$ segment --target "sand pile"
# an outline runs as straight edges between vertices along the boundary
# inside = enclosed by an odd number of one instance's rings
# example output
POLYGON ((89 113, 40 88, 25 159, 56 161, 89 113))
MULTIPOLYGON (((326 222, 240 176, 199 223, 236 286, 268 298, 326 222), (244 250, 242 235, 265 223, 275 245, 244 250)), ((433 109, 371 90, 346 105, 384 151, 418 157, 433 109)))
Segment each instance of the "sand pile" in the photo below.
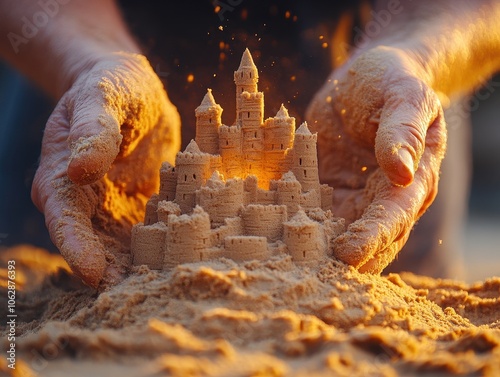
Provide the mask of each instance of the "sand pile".
MULTIPOLYGON (((183 264, 169 272, 152 271, 145 267, 137 267, 131 276, 121 284, 101 294, 81 285, 64 267, 54 273, 54 266, 65 266, 59 258, 51 256, 51 263, 36 264, 37 272, 17 293, 17 309, 20 316, 17 328, 17 368, 14 373, 6 367, 4 357, 0 370, 11 376, 43 376, 104 374, 126 376, 174 375, 179 376, 235 376, 330 375, 391 375, 423 373, 499 375, 500 368, 500 277, 470 286, 458 282, 437 280, 406 274, 383 277, 363 274, 339 262, 328 260, 317 270, 296 267, 287 256, 266 261, 237 264, 227 258, 204 264, 183 264)), ((2 254, 2 267, 8 259, 16 258, 18 276, 26 276, 40 258, 49 258, 41 251, 23 247, 2 254)), ((6 304, 2 303, 2 315, 5 319, 6 304)))

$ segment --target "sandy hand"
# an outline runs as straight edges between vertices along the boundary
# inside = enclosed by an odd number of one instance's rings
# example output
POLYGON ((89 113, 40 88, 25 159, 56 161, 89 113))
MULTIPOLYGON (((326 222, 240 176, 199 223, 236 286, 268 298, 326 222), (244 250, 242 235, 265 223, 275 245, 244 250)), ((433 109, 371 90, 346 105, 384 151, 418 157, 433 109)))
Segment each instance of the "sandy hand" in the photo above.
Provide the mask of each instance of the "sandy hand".
POLYGON ((58 103, 47 124, 43 139, 41 161, 33 183, 32 196, 35 203, 45 215, 46 223, 53 241, 76 274, 93 287, 101 287, 118 282, 124 275, 130 262, 130 233, 132 225, 142 220, 146 200, 158 187, 158 171, 162 161, 172 161, 180 145, 180 120, 176 109, 170 102, 160 81, 145 58, 138 54, 116 53, 94 65, 91 69, 80 75, 73 85, 58 103))
POLYGON ((396 256, 406 242, 414 224, 434 200, 437 193, 440 165, 446 148, 446 129, 441 105, 434 91, 425 84, 426 77, 420 65, 407 54, 400 50, 387 47, 377 47, 353 58, 331 75, 328 81, 314 99, 308 111, 308 123, 319 132, 318 142, 321 180, 334 187, 333 212, 338 216, 345 217, 349 225, 346 232, 334 240, 334 256, 362 271, 380 273, 396 256))

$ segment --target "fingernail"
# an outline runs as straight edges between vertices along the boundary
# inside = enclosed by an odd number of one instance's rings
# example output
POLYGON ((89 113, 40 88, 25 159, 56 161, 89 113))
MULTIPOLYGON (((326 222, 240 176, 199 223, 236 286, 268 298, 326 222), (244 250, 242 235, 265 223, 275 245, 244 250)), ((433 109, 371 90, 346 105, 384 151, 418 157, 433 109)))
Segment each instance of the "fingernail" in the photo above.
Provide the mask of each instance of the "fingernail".
POLYGON ((412 157, 410 153, 407 149, 401 148, 398 152, 398 154, 401 164, 398 170, 400 177, 405 181, 401 183, 404 185, 410 184, 413 179, 415 171, 414 166, 414 162, 412 157))

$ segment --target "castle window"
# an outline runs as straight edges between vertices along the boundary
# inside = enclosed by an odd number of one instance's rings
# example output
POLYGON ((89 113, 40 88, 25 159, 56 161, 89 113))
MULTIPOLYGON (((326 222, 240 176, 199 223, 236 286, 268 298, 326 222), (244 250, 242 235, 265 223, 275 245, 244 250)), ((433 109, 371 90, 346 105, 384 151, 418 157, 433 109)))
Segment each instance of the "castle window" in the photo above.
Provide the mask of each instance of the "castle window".
POLYGON ((186 194, 183 194, 183 200, 187 199, 186 198, 186 194))
POLYGON ((250 71, 249 76, 251 79, 252 77, 252 73, 250 71))
POLYGON ((226 146, 230 144, 229 143, 227 139, 226 142, 226 146))
POLYGON ((306 256, 306 251, 303 251, 303 257, 305 260, 306 256))
POLYGON ((304 177, 307 177, 307 170, 304 170, 304 177))
POLYGON ((254 138, 257 138, 257 132, 254 133, 254 138))
POLYGON ((196 174, 193 174, 193 179, 197 180, 196 179, 196 174))
POLYGON ((284 149, 284 145, 282 143, 280 146, 281 151, 282 150, 284 149))
POLYGON ((301 167, 302 163, 302 158, 299 158, 299 164, 301 167))
MULTIPOLYGON (((241 91, 243 94, 244 89, 242 86, 241 91)), ((243 75, 243 74, 242 73, 242 75, 243 75)))
POLYGON ((309 149, 309 145, 307 143, 306 145, 306 149, 309 149))
POLYGON ((247 113, 247 118, 250 118, 250 112, 247 113))
POLYGON ((187 179, 187 175, 185 175, 184 180, 186 183, 187 179))
POLYGON ((243 71, 242 70, 241 75, 242 79, 244 75, 243 71))
POLYGON ((293 195, 292 194, 291 199, 294 200, 295 196, 293 195))
POLYGON ((212 118, 209 118, 209 123, 212 123, 212 118))
POLYGON ((252 142, 251 146, 252 150, 254 148, 254 144, 252 142))

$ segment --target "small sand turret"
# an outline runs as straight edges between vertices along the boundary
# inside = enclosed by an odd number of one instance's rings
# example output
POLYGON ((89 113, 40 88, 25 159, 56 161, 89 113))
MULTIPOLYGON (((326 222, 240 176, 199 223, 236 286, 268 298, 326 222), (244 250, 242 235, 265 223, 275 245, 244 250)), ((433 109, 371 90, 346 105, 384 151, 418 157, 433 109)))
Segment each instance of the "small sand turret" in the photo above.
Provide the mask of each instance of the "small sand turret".
POLYGON ((243 54, 239 68, 234 74, 236 89, 236 122, 229 126, 222 123, 222 109, 209 89, 196 110, 196 136, 183 151, 177 154, 175 166, 163 162, 161 169, 159 194, 152 195, 146 206, 144 222, 134 226, 132 232, 132 252, 134 265, 145 264, 154 269, 168 269, 182 263, 199 262, 224 256, 239 261, 268 258, 275 253, 289 252, 295 262, 306 265, 315 265, 326 255, 331 254, 332 239, 345 226, 332 217, 331 211, 333 189, 318 182, 317 135, 311 133, 305 122, 295 131, 295 118, 291 116, 283 104, 274 117, 264 120, 264 96, 258 89, 258 70, 247 48, 243 54))

